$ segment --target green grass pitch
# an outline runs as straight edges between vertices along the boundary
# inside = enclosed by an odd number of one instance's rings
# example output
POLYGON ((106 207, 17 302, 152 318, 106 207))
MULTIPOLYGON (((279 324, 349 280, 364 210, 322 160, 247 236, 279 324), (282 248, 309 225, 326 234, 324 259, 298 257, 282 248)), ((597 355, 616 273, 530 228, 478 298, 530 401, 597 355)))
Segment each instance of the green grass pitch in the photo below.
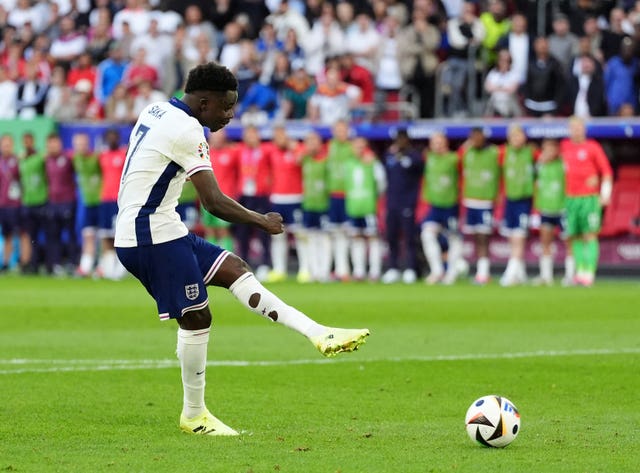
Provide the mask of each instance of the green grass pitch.
POLYGON ((207 373, 207 402, 210 409, 230 426, 246 432, 239 438, 205 438, 183 435, 177 426, 182 396, 175 350, 176 323, 158 321, 153 301, 135 280, 114 282, 0 277, 0 471, 37 472, 361 472, 620 473, 640 471, 640 288, 638 281, 600 281, 592 288, 475 287, 465 282, 453 287, 355 284, 314 285, 278 284, 270 287, 284 299, 326 325, 370 328, 372 335, 360 351, 325 361, 303 337, 246 311, 223 289, 209 289, 215 319, 207 373), (471 441, 464 430, 464 414, 472 401, 485 394, 503 394, 515 403, 522 415, 522 430, 513 444, 504 449, 487 449, 471 441))

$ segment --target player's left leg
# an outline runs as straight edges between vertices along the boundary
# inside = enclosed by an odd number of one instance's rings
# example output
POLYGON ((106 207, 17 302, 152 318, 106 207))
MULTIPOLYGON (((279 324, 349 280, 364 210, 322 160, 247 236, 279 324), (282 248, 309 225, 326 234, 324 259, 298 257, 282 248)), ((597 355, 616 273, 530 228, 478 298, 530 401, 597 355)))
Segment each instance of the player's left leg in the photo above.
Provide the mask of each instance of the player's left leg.
POLYGON ((253 312, 272 321, 288 327, 307 337, 323 355, 330 357, 342 352, 354 351, 363 344, 369 333, 369 329, 347 329, 327 327, 318 323, 293 307, 288 305, 262 285, 256 278, 248 266, 243 260, 232 254, 227 255, 209 280, 205 280, 207 284, 227 288, 246 307, 253 312))

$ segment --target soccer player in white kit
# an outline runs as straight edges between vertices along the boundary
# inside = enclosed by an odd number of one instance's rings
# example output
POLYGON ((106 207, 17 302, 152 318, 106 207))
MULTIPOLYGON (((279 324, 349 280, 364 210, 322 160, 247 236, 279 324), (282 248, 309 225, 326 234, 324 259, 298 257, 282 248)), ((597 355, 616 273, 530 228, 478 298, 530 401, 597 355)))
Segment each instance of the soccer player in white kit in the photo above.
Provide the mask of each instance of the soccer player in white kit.
POLYGON ((184 399, 179 428, 188 433, 210 435, 239 435, 236 431, 213 416, 205 406, 204 395, 207 348, 212 317, 208 305, 207 285, 226 287, 246 307, 257 314, 291 328, 306 336, 324 356, 356 350, 370 333, 367 329, 342 329, 323 326, 282 301, 259 283, 246 263, 235 255, 188 232, 175 210, 184 181, 189 177, 197 190, 202 205, 211 213, 232 223, 253 225, 271 234, 283 232, 282 216, 275 212, 260 214, 244 207, 221 192, 211 166, 204 126, 215 132, 229 123, 238 99, 237 80, 227 68, 214 62, 196 66, 188 74, 184 98, 150 104, 141 113, 132 131, 118 198, 119 211, 116 225, 115 244, 118 256, 129 272, 139 279, 156 302, 160 320, 176 319, 178 323, 177 352, 181 367, 184 399))

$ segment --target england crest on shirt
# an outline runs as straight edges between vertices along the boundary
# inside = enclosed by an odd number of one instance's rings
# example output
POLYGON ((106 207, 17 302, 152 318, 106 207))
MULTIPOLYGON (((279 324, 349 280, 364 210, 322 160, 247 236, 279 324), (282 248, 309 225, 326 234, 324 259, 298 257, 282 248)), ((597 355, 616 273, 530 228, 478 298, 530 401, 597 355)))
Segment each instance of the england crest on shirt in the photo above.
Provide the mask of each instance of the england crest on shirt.
POLYGON ((191 300, 195 300, 199 295, 199 286, 196 282, 196 284, 185 285, 185 292, 187 299, 191 300))

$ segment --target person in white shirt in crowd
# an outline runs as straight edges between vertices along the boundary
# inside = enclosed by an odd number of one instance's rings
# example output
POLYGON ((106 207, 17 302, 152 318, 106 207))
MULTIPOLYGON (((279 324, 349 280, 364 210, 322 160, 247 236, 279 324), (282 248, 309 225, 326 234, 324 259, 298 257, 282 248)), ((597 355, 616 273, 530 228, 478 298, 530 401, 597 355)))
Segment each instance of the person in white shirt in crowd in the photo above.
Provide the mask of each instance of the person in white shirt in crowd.
POLYGON ((403 85, 403 79, 401 74, 400 61, 400 52, 398 46, 398 38, 401 26, 401 21, 398 14, 389 14, 385 19, 376 61, 375 86, 376 84, 375 103, 376 115, 379 115, 385 108, 385 104, 388 97, 389 93, 399 91, 403 85))
POLYGON ((518 99, 517 92, 520 85, 520 78, 518 72, 512 68, 511 60, 511 56, 508 50, 503 49, 498 52, 498 55, 496 67, 491 70, 486 77, 484 87, 489 96, 485 113, 486 116, 517 117, 521 116, 523 112, 518 99))
POLYGON ((603 116, 607 114, 607 106, 605 98, 605 87, 604 78, 601 70, 597 68, 594 59, 588 56, 580 57, 580 71, 579 76, 570 76, 569 91, 570 95, 569 100, 573 108, 573 115, 582 118, 588 118, 592 117, 603 116))
POLYGON ((0 119, 12 119, 16 117, 17 113, 16 101, 17 93, 17 83, 9 78, 7 74, 7 70, 4 65, 0 65, 0 119))
POLYGON ((504 36, 503 40, 498 42, 498 48, 503 47, 507 48, 511 56, 512 62, 511 68, 518 74, 520 85, 526 81, 528 65, 531 55, 531 39, 527 31, 527 20, 525 16, 519 13, 515 13, 511 19, 511 30, 508 34, 504 36))
POLYGON ((375 67, 375 60, 380 42, 380 33, 375 29, 371 18, 366 13, 359 13, 355 19, 355 27, 348 30, 345 40, 348 53, 352 53, 357 64, 368 69, 369 71, 373 72, 375 67))
POLYGON ((174 36, 160 31, 158 19, 154 17, 150 20, 148 32, 135 38, 131 44, 130 55, 132 58, 135 52, 142 48, 147 52, 146 57, 146 63, 155 68, 159 73, 160 89, 168 95, 175 91, 175 85, 177 81, 174 64, 175 58, 174 50, 175 46, 174 36))
MULTIPOLYGON (((32 6, 30 0, 17 0, 16 4, 12 8, 7 10, 7 23, 19 30, 21 28, 26 24, 29 23, 35 28, 40 26, 41 22, 39 19, 38 10, 32 6)), ((35 31, 40 32, 40 27, 35 31)))
POLYGON ((38 115, 42 115, 44 111, 46 95, 49 86, 38 78, 38 73, 37 64, 30 61, 25 65, 25 79, 18 82, 16 101, 16 106, 18 118, 26 120, 34 118, 38 115))
POLYGON ((185 10, 185 36, 183 44, 183 53, 186 57, 193 58, 198 54, 197 51, 196 42, 200 36, 204 34, 215 53, 217 54, 219 47, 217 40, 217 33, 215 28, 210 21, 204 20, 202 11, 198 5, 189 5, 185 10))
POLYGON ((59 24, 60 28, 60 35, 53 41, 49 52, 52 58, 57 62, 64 62, 69 63, 76 59, 81 54, 85 51, 87 44, 87 38, 76 30, 74 19, 70 16, 61 17, 59 24))
POLYGON ((345 47, 345 37, 340 27, 335 18, 333 5, 329 3, 325 3, 322 7, 322 13, 319 19, 315 21, 311 30, 306 37, 299 36, 305 52, 306 69, 309 74, 315 76, 319 75, 324 69, 326 59, 340 55, 343 51, 345 47))
POLYGON ((349 120, 350 114, 353 107, 359 103, 361 96, 361 90, 356 86, 348 84, 341 80, 339 67, 336 65, 331 65, 325 73, 326 77, 325 83, 319 85, 316 91, 310 98, 308 104, 308 114, 311 121, 326 125, 332 125, 341 120, 349 120))
POLYGON ((278 39, 284 40, 289 29, 293 29, 299 38, 305 38, 309 32, 309 25, 306 19, 300 12, 293 8, 288 0, 281 0, 276 10, 272 14, 268 16, 266 21, 270 22, 275 28, 278 39))
POLYGON ((152 103, 169 100, 167 94, 159 90, 154 89, 152 85, 149 81, 145 80, 139 84, 138 93, 133 100, 132 112, 130 116, 130 121, 134 122, 143 110, 152 103))
POLYGON ((229 22, 224 29, 224 41, 220 51, 219 62, 233 72, 235 72, 240 64, 242 52, 241 42, 242 36, 242 27, 236 22, 229 22))
POLYGON ((148 31, 151 16, 146 6, 145 0, 126 0, 126 7, 114 14, 112 34, 115 39, 120 40, 124 38, 125 32, 123 26, 125 23, 129 25, 131 32, 134 36, 142 35, 148 31))

